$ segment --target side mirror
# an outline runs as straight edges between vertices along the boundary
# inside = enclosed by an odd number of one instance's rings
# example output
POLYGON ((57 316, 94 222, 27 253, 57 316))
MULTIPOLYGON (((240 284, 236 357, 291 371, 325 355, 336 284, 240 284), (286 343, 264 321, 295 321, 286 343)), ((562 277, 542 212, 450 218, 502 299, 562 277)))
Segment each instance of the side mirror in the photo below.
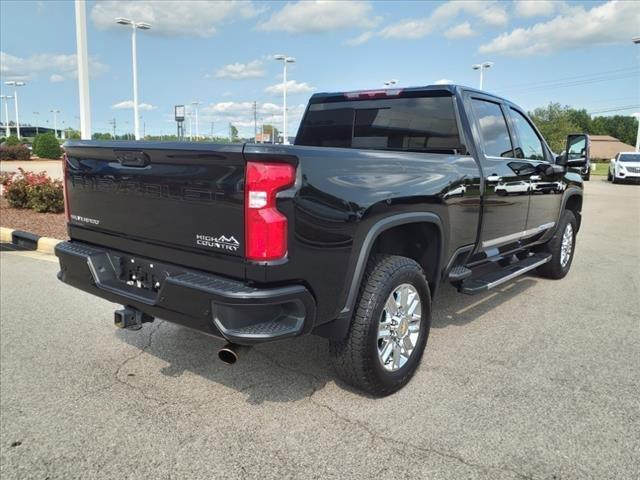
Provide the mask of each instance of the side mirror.
POLYGON ((589 161, 589 140, 587 134, 573 134, 567 136, 566 153, 563 159, 566 166, 571 167, 584 167, 589 161))

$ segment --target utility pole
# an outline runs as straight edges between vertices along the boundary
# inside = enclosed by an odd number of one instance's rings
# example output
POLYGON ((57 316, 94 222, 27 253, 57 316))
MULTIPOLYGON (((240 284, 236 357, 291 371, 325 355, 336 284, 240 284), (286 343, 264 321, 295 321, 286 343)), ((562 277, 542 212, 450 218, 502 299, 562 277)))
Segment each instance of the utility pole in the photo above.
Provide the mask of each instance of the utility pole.
POLYGON ((81 139, 86 140, 91 140, 91 126, 90 103, 88 60, 88 50, 86 24, 86 9, 85 0, 75 0, 76 33, 77 53, 79 95, 81 139))
POLYGON ((211 137, 212 141, 214 137, 214 123, 215 122, 211 121, 211 137))
POLYGON ((40 134, 39 133, 39 129, 38 125, 39 121, 38 120, 39 116, 39 112, 33 112, 33 113, 36 117, 36 135, 40 134))
POLYGON ((113 138, 115 141, 116 137, 116 120, 114 117, 112 120, 107 123, 112 126, 113 132, 113 138))

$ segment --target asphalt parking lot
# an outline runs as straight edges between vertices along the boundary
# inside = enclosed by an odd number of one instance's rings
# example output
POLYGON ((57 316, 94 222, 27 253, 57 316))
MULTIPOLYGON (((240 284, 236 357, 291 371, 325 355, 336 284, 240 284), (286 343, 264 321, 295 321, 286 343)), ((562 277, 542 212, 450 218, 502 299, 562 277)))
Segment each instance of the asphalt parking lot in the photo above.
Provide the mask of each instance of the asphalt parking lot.
POLYGON ((636 479, 640 474, 640 185, 614 185, 594 177, 586 186, 583 224, 572 269, 565 280, 555 281, 528 276, 495 291, 476 297, 461 296, 447 285, 436 297, 432 332, 422 365, 413 381, 399 393, 383 399, 367 398, 336 382, 330 368, 324 339, 309 337, 256 347, 231 368, 217 361, 216 352, 222 342, 159 320, 137 332, 115 330, 112 319, 114 306, 57 282, 54 258, 27 252, 1 252, 0 397, 0 477, 7 479, 109 478, 156 479, 201 478, 345 478, 636 479))

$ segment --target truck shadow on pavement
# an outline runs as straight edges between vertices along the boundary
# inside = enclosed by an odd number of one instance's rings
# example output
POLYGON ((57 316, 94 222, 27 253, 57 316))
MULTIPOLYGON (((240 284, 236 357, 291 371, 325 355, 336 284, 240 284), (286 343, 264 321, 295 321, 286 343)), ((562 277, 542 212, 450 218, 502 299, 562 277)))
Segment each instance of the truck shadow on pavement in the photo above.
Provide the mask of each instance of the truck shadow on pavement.
MULTIPOLYGON (((222 393, 219 389, 212 390, 211 384, 217 384, 244 395, 248 403, 257 405, 267 402, 293 402, 309 398, 329 382, 335 382, 341 389, 363 395, 337 379, 332 369, 326 339, 314 336, 306 336, 257 346, 245 352, 234 366, 225 365, 217 359, 217 351, 226 342, 164 321, 157 321, 144 326, 140 331, 117 330, 115 335, 118 339, 139 349, 138 353, 124 362, 118 370, 119 380, 161 402, 207 403, 222 393), (144 354, 153 355, 151 362, 144 354)), ((434 301, 433 329, 461 327, 488 313, 533 287, 539 281, 531 277, 524 277, 499 289, 475 296, 460 295, 448 284, 442 286, 434 301)), ((421 367, 428 369, 428 352, 421 367)), ((427 347, 433 348, 433 338, 427 347)))

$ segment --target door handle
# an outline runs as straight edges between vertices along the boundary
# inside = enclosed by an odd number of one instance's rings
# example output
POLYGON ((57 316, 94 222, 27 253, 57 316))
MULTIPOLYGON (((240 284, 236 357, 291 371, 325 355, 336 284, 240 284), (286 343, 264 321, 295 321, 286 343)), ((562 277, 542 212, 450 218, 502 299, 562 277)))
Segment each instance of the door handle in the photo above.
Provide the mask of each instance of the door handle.
POLYGON ((542 179, 543 178, 539 175, 532 175, 528 178, 532 181, 541 181, 542 179))
POLYGON ((489 175, 491 176, 486 177, 487 182, 499 182, 503 179, 501 177, 495 174, 489 175))

